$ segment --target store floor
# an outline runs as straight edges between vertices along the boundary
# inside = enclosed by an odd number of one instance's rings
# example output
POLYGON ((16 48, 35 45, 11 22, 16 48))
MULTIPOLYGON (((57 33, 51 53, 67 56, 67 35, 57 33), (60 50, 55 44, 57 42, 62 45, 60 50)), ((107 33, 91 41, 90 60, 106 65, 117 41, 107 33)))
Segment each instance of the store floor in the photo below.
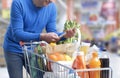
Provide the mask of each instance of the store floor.
MULTIPOLYGON (((0 67, 0 78, 9 78, 8 74, 7 69, 6 67, 0 67)), ((22 78, 27 78, 25 76, 26 74, 24 69, 24 77, 22 78)))
POLYGON ((113 54, 109 53, 110 61, 110 66, 112 67, 113 73, 113 77, 111 78, 120 78, 120 56, 116 55, 118 54, 113 54))
MULTIPOLYGON (((120 56, 116 55, 118 54, 109 53, 108 54, 110 58, 110 66, 112 67, 113 71, 113 77, 111 78, 120 78, 120 56)), ((0 78, 10 78, 8 77, 7 68, 5 67, 0 67, 0 78)), ((24 72, 25 72, 25 71, 24 70, 24 72)), ((24 78, 25 78, 25 77, 24 76, 24 78)))

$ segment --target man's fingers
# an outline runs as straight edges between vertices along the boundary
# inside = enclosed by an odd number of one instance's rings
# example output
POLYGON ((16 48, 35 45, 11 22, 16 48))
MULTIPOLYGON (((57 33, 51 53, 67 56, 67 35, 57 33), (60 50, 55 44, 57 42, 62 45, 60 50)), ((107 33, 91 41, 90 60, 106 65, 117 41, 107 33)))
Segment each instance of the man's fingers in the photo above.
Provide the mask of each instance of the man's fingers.
POLYGON ((51 39, 51 42, 55 42, 56 40, 55 39, 51 39))
POLYGON ((74 29, 70 29, 65 32, 67 33, 66 36, 68 38, 70 38, 74 36, 76 31, 76 28, 72 28, 74 29))
POLYGON ((76 28, 73 28, 73 32, 75 33, 76 32, 76 28))

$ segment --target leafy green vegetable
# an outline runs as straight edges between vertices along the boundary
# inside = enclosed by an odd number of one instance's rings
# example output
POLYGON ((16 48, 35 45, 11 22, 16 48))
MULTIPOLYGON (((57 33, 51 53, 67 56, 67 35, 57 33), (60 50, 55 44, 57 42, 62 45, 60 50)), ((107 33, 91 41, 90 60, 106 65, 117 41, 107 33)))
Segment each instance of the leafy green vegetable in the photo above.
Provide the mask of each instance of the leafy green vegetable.
MULTIPOLYGON (((79 24, 75 21, 71 20, 67 20, 64 25, 64 31, 75 28, 78 29, 76 28, 80 29, 80 24, 79 24)), ((59 41, 59 44, 69 43, 73 43, 73 42, 77 41, 78 37, 78 33, 76 32, 75 36, 71 38, 65 39, 67 40, 59 41)))

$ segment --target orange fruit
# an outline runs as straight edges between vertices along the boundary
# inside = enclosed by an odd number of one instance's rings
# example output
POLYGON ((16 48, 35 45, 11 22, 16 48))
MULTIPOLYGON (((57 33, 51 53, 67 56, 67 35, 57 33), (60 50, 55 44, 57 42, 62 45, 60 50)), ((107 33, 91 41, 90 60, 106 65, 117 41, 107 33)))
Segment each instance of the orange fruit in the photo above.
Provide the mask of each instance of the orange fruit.
POLYGON ((56 54, 57 57, 59 61, 65 61, 65 57, 64 54, 58 53, 60 54, 56 54))
POLYGON ((58 61, 58 59, 56 55, 52 54, 48 55, 49 59, 54 61, 58 61))
POLYGON ((58 52, 54 52, 53 54, 57 56, 57 55, 61 54, 58 52))
POLYGON ((48 56, 50 60, 57 61, 65 61, 66 59, 64 54, 57 52, 55 52, 49 55, 48 56))

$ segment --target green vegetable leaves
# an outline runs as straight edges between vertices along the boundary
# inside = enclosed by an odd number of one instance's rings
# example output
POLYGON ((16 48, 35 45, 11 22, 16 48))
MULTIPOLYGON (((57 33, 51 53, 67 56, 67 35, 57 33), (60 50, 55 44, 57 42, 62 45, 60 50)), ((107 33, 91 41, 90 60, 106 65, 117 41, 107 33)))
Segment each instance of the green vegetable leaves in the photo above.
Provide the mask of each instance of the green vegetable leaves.
MULTIPOLYGON (((64 31, 75 28, 78 29, 80 29, 80 24, 79 24, 75 21, 71 20, 67 20, 64 25, 64 31)), ((78 41, 78 33, 76 32, 75 36, 74 36, 71 38, 69 38, 63 41, 60 41, 59 44, 70 43, 74 43, 72 42, 78 41)))

